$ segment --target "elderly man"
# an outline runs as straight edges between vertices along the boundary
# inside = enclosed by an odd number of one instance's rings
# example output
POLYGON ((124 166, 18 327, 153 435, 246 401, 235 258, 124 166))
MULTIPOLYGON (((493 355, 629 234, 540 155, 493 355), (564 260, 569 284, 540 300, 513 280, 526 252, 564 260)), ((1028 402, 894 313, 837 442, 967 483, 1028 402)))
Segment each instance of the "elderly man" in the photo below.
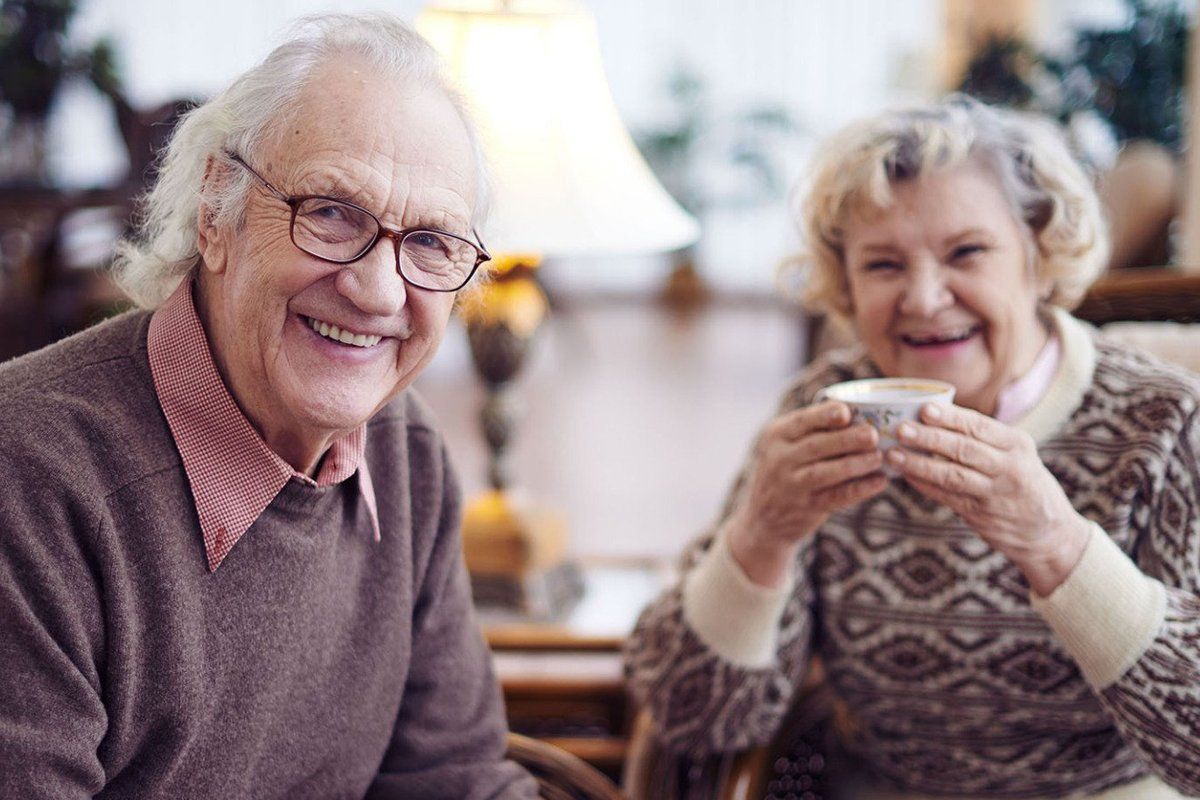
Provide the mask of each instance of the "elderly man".
POLYGON ((444 332, 454 297, 488 257, 473 230, 485 201, 477 145, 455 98, 440 81, 432 49, 407 28, 385 17, 319 18, 181 124, 169 148, 138 239, 121 249, 118 276, 143 308, 0 369, 0 798, 533 798, 533 780, 503 758, 504 724, 497 685, 473 613, 458 540, 459 491, 430 414, 407 388, 433 355, 444 332))

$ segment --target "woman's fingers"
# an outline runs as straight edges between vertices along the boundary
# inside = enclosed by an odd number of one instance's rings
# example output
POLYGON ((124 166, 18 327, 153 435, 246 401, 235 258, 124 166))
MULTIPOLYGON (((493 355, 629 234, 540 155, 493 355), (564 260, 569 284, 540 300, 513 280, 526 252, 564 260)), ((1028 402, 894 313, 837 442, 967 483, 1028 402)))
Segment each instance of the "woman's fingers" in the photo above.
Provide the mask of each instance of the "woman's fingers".
POLYGON ((833 431, 814 432, 800 441, 788 445, 792 450, 794 461, 797 466, 835 458, 851 454, 877 450, 879 437, 877 431, 866 423, 860 423, 852 426, 833 431))
POLYGON ((910 449, 937 455, 988 476, 996 476, 1005 466, 1005 452, 959 431, 914 423, 906 422, 897 427, 897 439, 910 449))
POLYGON ((886 486, 889 480, 882 472, 874 472, 863 477, 840 483, 817 492, 816 499, 823 507, 834 510, 854 505, 880 493, 886 486))
POLYGON ((883 458, 880 451, 873 449, 865 452, 854 453, 835 458, 808 463, 796 469, 793 474, 796 485, 813 493, 819 492, 841 483, 862 477, 881 470, 883 463, 883 458))
POLYGON ((989 477, 963 464, 900 448, 893 448, 888 452, 886 460, 903 475, 908 479, 931 484, 953 493, 986 498, 993 490, 992 482, 989 477))
POLYGON ((874 450, 878 444, 878 433, 870 426, 864 423, 849 425, 850 411, 844 403, 828 402, 792 412, 782 417, 767 430, 760 444, 765 459, 789 470, 811 463, 835 458, 849 454, 874 450))
POLYGON ((919 416, 921 421, 927 425, 951 430, 999 449, 1008 449, 1013 443, 1012 431, 1009 427, 973 410, 954 405, 930 403, 922 407, 919 416))
POLYGON ((905 476, 908 483, 921 494, 949 508, 961 516, 973 506, 974 502, 970 496, 954 492, 946 489, 941 486, 913 477, 905 476))
POLYGON ((773 424, 780 436, 786 439, 799 440, 815 432, 841 429, 849 425, 852 417, 849 407, 844 403, 833 401, 826 401, 786 413, 777 419, 773 424))

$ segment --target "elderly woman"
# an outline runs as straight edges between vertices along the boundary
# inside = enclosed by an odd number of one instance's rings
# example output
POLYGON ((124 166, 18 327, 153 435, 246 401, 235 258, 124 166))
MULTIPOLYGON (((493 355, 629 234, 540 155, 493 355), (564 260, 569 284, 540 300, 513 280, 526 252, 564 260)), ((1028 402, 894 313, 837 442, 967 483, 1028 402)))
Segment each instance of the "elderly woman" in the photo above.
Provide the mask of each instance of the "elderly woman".
POLYGON ((645 611, 629 644, 626 663, 634 692, 649 707, 666 745, 693 755, 744 748, 771 738, 814 656, 820 656, 837 705, 840 737, 864 767, 862 798, 1175 798, 1200 791, 1200 380, 1108 341, 1067 313, 1105 262, 1106 236, 1093 189, 1052 127, 958 98, 934 107, 885 114, 838 133, 818 158, 802 215, 813 253, 812 297, 826 312, 853 323, 860 345, 820 358, 803 372, 760 437, 716 525, 688 551, 682 581, 645 611), (839 402, 816 402, 822 388, 842 380, 879 376, 938 378, 957 387, 957 406, 929 405, 899 433, 902 446, 880 454, 877 434, 839 402))
POLYGON ((454 297, 487 257, 473 232, 485 205, 483 165, 458 101, 442 82, 432 48, 390 17, 329 17, 316 19, 179 125, 151 195, 141 237, 123 246, 119 277, 142 308, 0 369, 0 692, 0 798, 530 798, 537 792, 530 778, 504 758, 504 720, 497 685, 475 620, 460 551, 458 489, 431 415, 407 388, 433 355, 444 332, 454 297))

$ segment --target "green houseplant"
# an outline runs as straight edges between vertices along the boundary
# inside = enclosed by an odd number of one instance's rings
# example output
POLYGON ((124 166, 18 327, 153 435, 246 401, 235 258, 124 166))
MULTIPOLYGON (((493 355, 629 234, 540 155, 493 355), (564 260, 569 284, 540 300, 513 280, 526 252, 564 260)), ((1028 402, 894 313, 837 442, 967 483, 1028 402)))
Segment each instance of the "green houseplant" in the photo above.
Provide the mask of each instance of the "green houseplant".
POLYGON ((1176 152, 1181 148, 1185 100, 1184 79, 1189 27, 1188 14, 1180 3, 1126 0, 1126 25, 1110 29, 1083 29, 1076 32, 1071 46, 1059 56, 1040 52, 1019 38, 994 38, 984 42, 966 70, 959 89, 986 102, 1043 112, 1069 124, 1077 114, 1095 113, 1105 120, 1119 143, 1140 139, 1155 141, 1176 152))
POLYGON ((1112 241, 1111 267, 1158 266, 1173 260, 1173 221, 1179 211, 1180 183, 1179 155, 1183 145, 1186 97, 1184 84, 1190 17, 1178 0, 1125 0, 1125 23, 1111 28, 1087 28, 1075 31, 1070 46, 1055 55, 1045 54, 1018 39, 995 39, 985 42, 970 64, 959 88, 985 101, 1044 113, 1063 123, 1078 154, 1095 170, 1102 199, 1108 208, 1112 241))
MULTIPOLYGON (((772 105, 757 105, 733 112, 717 112, 713 107, 704 81, 690 66, 678 65, 669 76, 667 88, 673 114, 671 122, 639 133, 635 138, 640 151, 665 188, 689 212, 699 217, 709 208, 752 206, 781 196, 785 189, 778 161, 777 139, 798 134, 800 126, 785 109, 772 105), (710 173, 718 169, 733 180, 719 186, 710 173)), ((668 305, 689 306, 707 298, 707 289, 695 265, 695 246, 676 252, 662 298, 668 305)))

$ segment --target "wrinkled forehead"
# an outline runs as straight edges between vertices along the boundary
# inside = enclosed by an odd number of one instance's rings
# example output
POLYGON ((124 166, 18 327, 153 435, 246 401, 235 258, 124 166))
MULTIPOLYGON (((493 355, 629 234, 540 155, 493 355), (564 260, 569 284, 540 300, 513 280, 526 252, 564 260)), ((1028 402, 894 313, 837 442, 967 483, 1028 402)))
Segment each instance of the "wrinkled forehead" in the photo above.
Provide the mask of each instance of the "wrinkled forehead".
POLYGON ((350 57, 316 67, 294 105, 284 113, 264 148, 264 156, 282 180, 290 181, 287 191, 297 193, 353 188, 359 200, 368 201, 379 210, 402 211, 389 206, 397 201, 406 205, 412 192, 435 197, 438 203, 456 205, 468 218, 475 202, 476 166, 471 141, 462 118, 446 93, 430 82, 411 77, 383 75, 360 58, 350 57))
POLYGON ((837 228, 843 228, 849 221, 868 222, 887 214, 897 204, 897 194, 913 190, 951 174, 968 172, 995 186, 1003 195, 1005 187, 994 164, 981 154, 965 150, 920 160, 906 160, 898 166, 883 159, 861 162, 856 170, 848 170, 844 176, 844 188, 831 215, 837 228))

